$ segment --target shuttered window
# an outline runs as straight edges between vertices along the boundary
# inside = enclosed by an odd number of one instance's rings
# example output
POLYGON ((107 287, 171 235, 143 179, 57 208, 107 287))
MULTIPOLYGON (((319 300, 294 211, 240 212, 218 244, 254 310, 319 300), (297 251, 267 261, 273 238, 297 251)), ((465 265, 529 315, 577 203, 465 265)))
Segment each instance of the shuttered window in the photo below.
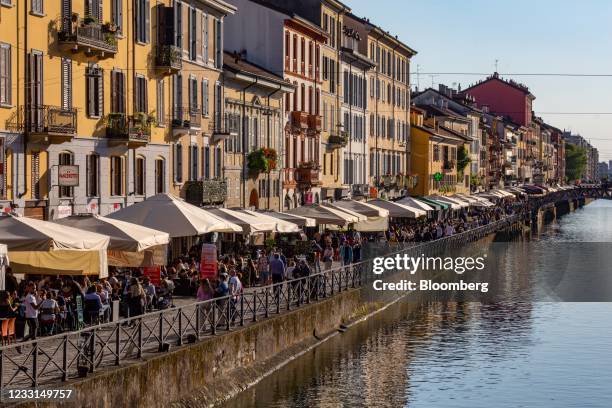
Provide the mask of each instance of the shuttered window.
POLYGON ((110 192, 112 196, 122 196, 124 189, 124 182, 123 182, 125 174, 124 171, 124 166, 123 157, 119 156, 110 156, 111 179, 110 192))
POLYGON ((188 23, 189 41, 189 52, 190 60, 195 61, 197 57, 196 56, 197 45, 196 16, 196 8, 190 8, 189 13, 188 23))
POLYGON ((134 191, 135 195, 140 196, 145 196, 145 167, 146 162, 144 157, 139 156, 135 158, 134 181, 134 191))
POLYGON ((156 159, 155 164, 155 187, 156 185, 155 193, 157 194, 165 192, 165 160, 161 159, 156 159))
POLYGON ((72 27, 71 21, 72 11, 72 0, 61 0, 61 30, 69 33, 72 27))
POLYGON ((208 116, 209 114, 209 95, 208 80, 206 79, 202 79, 202 115, 204 116, 208 116))
POLYGON ((112 0, 112 23, 116 25, 119 33, 123 32, 123 0, 112 0))
POLYGON ((44 11, 43 6, 43 0, 31 0, 31 10, 32 14, 41 15, 43 15, 44 11))
POLYGON ((0 104, 5 105, 11 105, 11 88, 12 84, 11 77, 11 46, 8 44, 0 43, 0 104))
POLYGON ((202 51, 203 59, 204 63, 208 63, 209 58, 208 55, 209 44, 208 35, 208 14, 204 13, 202 17, 202 51))
POLYGON ((190 112, 197 112, 198 110, 198 83, 197 78, 193 77, 189 77, 189 104, 190 112))
POLYGON ((99 180, 98 176, 99 172, 99 156, 95 154, 91 154, 86 156, 86 193, 88 197, 97 197, 99 194, 99 180))
POLYGON ((182 42, 182 3, 176 3, 174 7, 175 13, 175 25, 176 29, 175 32, 176 36, 175 41, 175 45, 182 50, 183 45, 182 42))
POLYGON ((182 165, 183 161, 182 152, 182 146, 179 142, 175 145, 174 152, 174 178, 175 182, 180 183, 181 183, 183 179, 182 172, 182 165))
POLYGON ((125 74, 121 71, 115 69, 111 71, 111 112, 116 113, 126 113, 125 98, 125 74))
POLYGON ((72 61, 67 58, 62 58, 61 65, 62 96, 61 100, 63 109, 72 109, 72 61))
POLYGON ((91 66, 86 69, 86 84, 87 114, 89 117, 98 118, 103 116, 103 101, 104 97, 103 92, 104 89, 103 84, 103 70, 96 66, 91 66))
POLYGON ((215 111, 214 113, 215 117, 215 124, 218 129, 221 125, 222 111, 222 97, 223 97, 221 84, 218 80, 215 84, 214 93, 214 97, 215 105, 214 107, 215 111))
POLYGON ((102 4, 102 0, 85 0, 85 15, 96 19, 96 21, 101 23, 103 21, 102 4))
POLYGON ((136 41, 143 43, 150 43, 150 0, 136 0, 135 22, 136 28, 136 41))
POLYGON ((147 82, 145 77, 140 74, 136 74, 135 78, 134 101, 134 111, 144 113, 148 112, 148 101, 147 82))
MULTIPOLYGON (((74 165, 74 157, 72 153, 68 152, 61 152, 58 157, 59 165, 74 165)), ((59 197, 64 198, 73 197, 74 193, 74 187, 68 186, 59 186, 59 197)))
POLYGON ((163 79, 157 81, 157 101, 156 105, 157 117, 157 126, 165 126, 165 100, 164 93, 165 83, 163 79))
POLYGON ((31 131, 37 131, 43 124, 43 57, 42 52, 34 50, 28 55, 27 75, 27 79, 26 83, 28 92, 27 91, 28 114, 28 125, 31 131))

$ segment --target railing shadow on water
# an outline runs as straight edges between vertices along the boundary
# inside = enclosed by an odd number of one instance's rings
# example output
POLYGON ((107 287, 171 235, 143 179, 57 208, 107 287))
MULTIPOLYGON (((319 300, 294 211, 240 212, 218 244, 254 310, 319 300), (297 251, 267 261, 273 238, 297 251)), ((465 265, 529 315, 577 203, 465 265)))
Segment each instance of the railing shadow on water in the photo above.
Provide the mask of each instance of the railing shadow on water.
MULTIPOLYGON (((268 286, 251 288, 239 297, 228 296, 145 314, 83 329, 0 347, 0 394, 9 388, 49 386, 96 372, 102 369, 138 361, 144 357, 168 351, 172 347, 191 343, 276 315, 334 296, 338 293, 362 286, 368 279, 371 260, 361 262, 320 272, 309 276, 268 286)), ((385 256, 407 253, 410 257, 435 253, 445 249, 454 248, 476 241, 493 232, 505 228, 518 220, 518 216, 511 217, 452 236, 416 245, 393 252, 390 247, 385 256)))

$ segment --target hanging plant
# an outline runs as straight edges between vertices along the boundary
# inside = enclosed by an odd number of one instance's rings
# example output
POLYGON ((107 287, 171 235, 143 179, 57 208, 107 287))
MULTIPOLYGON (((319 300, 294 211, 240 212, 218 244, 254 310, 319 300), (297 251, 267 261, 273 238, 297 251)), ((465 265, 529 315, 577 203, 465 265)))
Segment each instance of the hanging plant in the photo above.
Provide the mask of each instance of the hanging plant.
POLYGON ((257 177, 261 173, 267 173, 272 170, 276 169, 278 156, 276 150, 269 148, 260 148, 250 153, 247 157, 247 165, 249 173, 252 177, 257 177))

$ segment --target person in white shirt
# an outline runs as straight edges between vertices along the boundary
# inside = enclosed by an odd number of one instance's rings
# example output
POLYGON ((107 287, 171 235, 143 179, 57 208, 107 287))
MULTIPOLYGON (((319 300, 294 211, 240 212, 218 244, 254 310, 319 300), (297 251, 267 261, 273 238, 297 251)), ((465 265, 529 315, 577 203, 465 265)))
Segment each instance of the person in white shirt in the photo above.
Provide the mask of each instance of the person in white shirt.
POLYGON ((454 235, 455 231, 454 227, 450 224, 448 224, 445 229, 445 236, 450 236, 454 235))
POLYGON ((235 268, 231 268, 230 271, 231 276, 228 283, 229 288, 229 292, 231 296, 231 321, 233 324, 237 315, 236 311, 237 307, 236 306, 239 301, 243 291, 243 286, 238 275, 237 274, 235 268))
POLYGON ((30 283, 27 288, 27 294, 24 301, 25 305, 25 315, 26 321, 28 328, 28 335, 23 338, 23 341, 27 341, 31 339, 36 339, 38 326, 38 310, 40 306, 40 303, 36 296, 36 287, 34 283, 30 283))

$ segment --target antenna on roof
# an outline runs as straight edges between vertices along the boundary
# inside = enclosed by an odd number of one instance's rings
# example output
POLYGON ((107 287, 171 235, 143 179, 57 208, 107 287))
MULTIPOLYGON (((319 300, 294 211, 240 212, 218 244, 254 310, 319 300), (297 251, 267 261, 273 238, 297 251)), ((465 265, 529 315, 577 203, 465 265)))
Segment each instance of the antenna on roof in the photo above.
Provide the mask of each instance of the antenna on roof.
POLYGON ((499 60, 497 59, 495 59, 495 71, 493 71, 497 73, 498 71, 499 73, 498 68, 499 64, 499 60))
POLYGON ((420 64, 417 64, 416 76, 417 78, 417 89, 420 89, 420 64))

